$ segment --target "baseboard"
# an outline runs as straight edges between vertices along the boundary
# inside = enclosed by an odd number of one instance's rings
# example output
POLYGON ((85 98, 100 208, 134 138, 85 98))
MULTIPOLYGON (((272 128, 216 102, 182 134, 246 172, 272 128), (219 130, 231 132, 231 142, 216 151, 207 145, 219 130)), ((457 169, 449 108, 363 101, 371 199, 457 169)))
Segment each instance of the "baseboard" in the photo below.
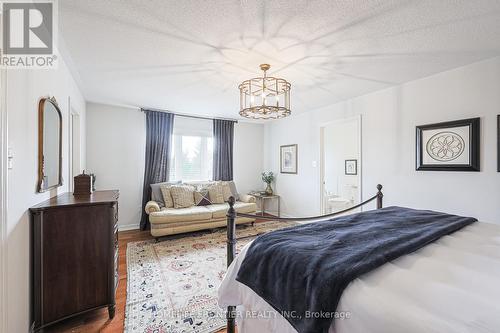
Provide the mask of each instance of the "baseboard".
POLYGON ((139 230, 140 228, 139 224, 130 224, 126 225, 119 225, 118 228, 119 232, 120 231, 139 230))

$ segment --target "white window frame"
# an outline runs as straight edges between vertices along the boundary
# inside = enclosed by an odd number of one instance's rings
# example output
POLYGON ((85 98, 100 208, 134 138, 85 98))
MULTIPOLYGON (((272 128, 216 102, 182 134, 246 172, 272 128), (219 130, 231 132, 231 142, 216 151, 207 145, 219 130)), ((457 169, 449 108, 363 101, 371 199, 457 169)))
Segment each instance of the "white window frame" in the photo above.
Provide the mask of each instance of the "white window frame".
MULTIPOLYGON (((200 150, 201 160, 203 161, 207 160, 209 156, 208 155, 207 142, 210 137, 211 136, 201 135, 195 132, 191 133, 183 133, 173 134, 174 138, 172 148, 172 154, 171 167, 174 170, 182 170, 182 159, 176 158, 176 153, 180 152, 182 156, 182 142, 181 138, 184 136, 200 137, 202 141, 201 142, 201 152, 200 150)), ((194 179, 190 180, 184 179, 183 175, 173 177, 177 179, 169 179, 172 181, 186 181, 190 182, 203 181, 211 181, 213 177, 213 174, 210 174, 207 179, 194 179)), ((213 168, 211 172, 213 173, 213 168)))

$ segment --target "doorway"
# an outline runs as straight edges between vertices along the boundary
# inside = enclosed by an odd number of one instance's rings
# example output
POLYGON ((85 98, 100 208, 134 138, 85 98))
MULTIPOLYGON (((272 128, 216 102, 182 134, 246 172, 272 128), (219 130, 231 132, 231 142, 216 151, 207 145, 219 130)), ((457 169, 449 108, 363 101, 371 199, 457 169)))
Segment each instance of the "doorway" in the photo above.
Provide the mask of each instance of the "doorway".
POLYGON ((321 206, 322 214, 328 214, 340 211, 353 206, 361 202, 361 173, 362 169, 361 148, 361 116, 339 120, 324 124, 320 127, 321 157, 321 175, 320 180, 321 196, 321 206))

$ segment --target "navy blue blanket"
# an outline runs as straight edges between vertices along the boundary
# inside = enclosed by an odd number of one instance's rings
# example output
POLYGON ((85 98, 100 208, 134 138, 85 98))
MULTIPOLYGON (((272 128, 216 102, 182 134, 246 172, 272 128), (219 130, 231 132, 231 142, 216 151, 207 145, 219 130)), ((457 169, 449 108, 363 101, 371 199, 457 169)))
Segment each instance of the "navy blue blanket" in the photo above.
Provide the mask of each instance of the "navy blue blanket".
MULTIPOLYGON (((278 230, 258 237, 250 246, 237 275, 237 280, 249 287, 286 318, 299 333, 310 333, 327 332, 332 323, 334 314, 343 291, 352 280, 392 260, 415 251, 436 240, 476 221, 476 219, 429 211, 425 211, 396 207, 388 208, 355 214, 325 221, 278 230)), ((351 311, 355 309, 345 309, 351 311)))

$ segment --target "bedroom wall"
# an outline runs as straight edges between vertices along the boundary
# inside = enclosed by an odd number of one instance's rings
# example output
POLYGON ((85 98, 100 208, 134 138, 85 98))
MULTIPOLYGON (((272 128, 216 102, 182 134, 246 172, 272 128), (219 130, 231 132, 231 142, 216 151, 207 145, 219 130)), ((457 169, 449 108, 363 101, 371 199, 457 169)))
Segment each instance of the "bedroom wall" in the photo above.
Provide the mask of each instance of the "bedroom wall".
POLYGON ((278 174, 276 186, 277 191, 282 197, 282 212, 286 215, 297 216, 312 215, 320 213, 319 160, 319 126, 332 120, 362 115, 362 191, 364 200, 374 194, 376 183, 383 183, 385 191, 385 205, 398 205, 439 210, 454 213, 475 216, 484 221, 500 223, 500 211, 497 206, 500 201, 500 175, 497 171, 497 131, 496 118, 500 111, 500 56, 391 88, 366 95, 344 102, 269 123, 265 126, 265 167, 275 171, 279 170, 279 145, 298 143, 299 157, 299 175, 278 174), (419 125, 465 118, 481 116, 481 172, 415 172, 415 126, 419 125))
MULTIPOLYGON (((120 204, 119 225, 121 230, 138 229, 142 208, 142 192, 144 169, 145 147, 145 115, 136 108, 128 108, 92 103, 87 103, 87 170, 96 174, 96 189, 120 189, 120 204)), ((240 122, 235 125, 234 150, 234 178, 239 192, 244 193, 250 190, 263 187, 260 179, 263 163, 262 151, 263 141, 263 125, 240 122)))
POLYGON ((245 194, 252 190, 263 190, 265 186, 261 179, 261 174, 263 171, 263 160, 264 132, 264 126, 261 124, 248 123, 239 121, 235 126, 233 167, 234 173, 234 179, 237 186, 237 189, 240 194, 245 194))
POLYGON ((146 138, 145 129, 145 115, 137 109, 118 107, 99 104, 87 103, 87 169, 91 172, 96 174, 96 190, 113 189, 120 189, 119 203, 120 207, 119 218, 119 229, 137 229, 140 221, 142 200, 142 188, 144 171, 145 143, 146 138))
MULTIPOLYGON (((85 114, 86 106, 83 96, 62 57, 59 57, 59 68, 52 70, 8 70, 7 78, 8 145, 14 156, 12 169, 8 170, 7 238, 7 303, 8 332, 28 332, 29 318, 29 217, 28 208, 51 197, 68 191, 70 179, 69 160, 69 127, 70 107, 80 114, 82 141, 85 142, 85 114), (62 126, 62 165, 63 185, 55 190, 41 194, 36 192, 38 165, 38 104, 40 97, 54 96, 57 100, 61 110, 63 119, 62 126)), ((81 150, 86 149, 82 143, 81 150)), ((84 158, 81 164, 85 165, 84 158)))

